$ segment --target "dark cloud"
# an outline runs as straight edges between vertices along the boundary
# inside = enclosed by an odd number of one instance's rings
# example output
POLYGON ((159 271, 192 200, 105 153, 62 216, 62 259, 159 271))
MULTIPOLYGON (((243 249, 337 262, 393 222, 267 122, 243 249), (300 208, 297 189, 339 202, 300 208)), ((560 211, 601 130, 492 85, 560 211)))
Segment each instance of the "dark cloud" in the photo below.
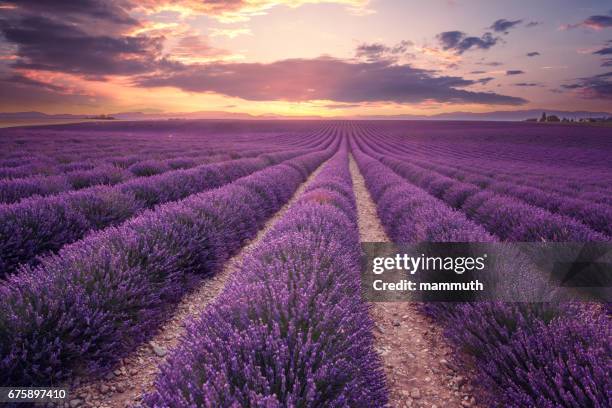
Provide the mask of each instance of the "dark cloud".
POLYGON ((521 83, 516 83, 513 85, 520 87, 538 87, 542 85, 538 83, 528 82, 519 82, 521 83))
POLYGON ((599 29, 607 28, 612 27, 612 16, 608 15, 609 16, 601 15, 594 15, 586 19, 582 24, 582 25, 590 28, 599 29))
POLYGON ((3 12, 0 22, 0 33, 7 43, 16 49, 17 60, 12 64, 16 68, 65 72, 100 79, 107 75, 129 75, 147 72, 153 68, 160 57, 163 37, 134 36, 126 34, 131 30, 140 27, 140 23, 128 15, 127 10, 133 5, 123 0, 110 1, 92 0, 60 0, 49 2, 24 0, 14 3, 17 7, 3 12))
MULTIPOLYGON (((599 55, 606 56, 612 55, 612 40, 608 40, 606 44, 609 45, 592 53, 595 55, 599 55)), ((602 60, 601 66, 604 67, 608 67, 612 66, 612 58, 608 57, 607 57, 602 60)))
POLYGON ((486 78, 481 78, 474 81, 480 84, 486 84, 495 79, 494 77, 484 77, 486 78))
POLYGON ((363 58, 368 61, 373 62, 388 59, 394 59, 398 56, 404 54, 413 43, 410 41, 404 40, 399 43, 391 47, 381 43, 364 43, 359 45, 356 49, 355 55, 359 58, 363 58))
POLYGON ((497 19, 489 28, 496 32, 500 32, 506 34, 507 34, 509 30, 515 27, 524 21, 522 19, 511 21, 512 20, 501 19, 497 19))
POLYGON ((529 57, 533 57, 542 55, 539 52, 535 51, 534 52, 530 52, 526 54, 529 57))
POLYGON ((379 43, 374 43, 370 44, 364 43, 358 46, 356 50, 356 57, 364 57, 368 59, 374 59, 374 60, 378 59, 387 51, 387 47, 383 44, 379 43))
POLYGON ((521 70, 507 70, 505 74, 509 76, 516 75, 524 74, 525 72, 521 70))
POLYGON ((575 83, 562 85, 562 88, 569 90, 573 90, 577 92, 582 96, 586 98, 612 100, 612 71, 606 73, 597 75, 591 77, 579 78, 575 83))
POLYGON ((68 91, 65 87, 54 84, 43 82, 29 78, 20 74, 14 74, 2 79, 3 83, 11 83, 20 86, 32 87, 49 91, 62 93, 68 91))
POLYGON ((76 107, 91 106, 107 102, 105 98, 97 97, 73 92, 59 85, 41 82, 24 76, 19 74, 10 74, 8 75, 0 76, 0 111, 9 111, 21 106, 26 106, 30 108, 45 105, 61 104, 63 106, 72 106, 76 107))
POLYGON ((504 65, 503 63, 495 61, 490 62, 486 62, 482 61, 481 62, 477 62, 477 65, 494 67, 498 67, 504 65))
POLYGON ((471 71, 470 74, 483 74, 487 72, 485 71, 478 70, 476 71, 471 71))
POLYGON ((19 0, 10 2, 17 7, 13 9, 7 9, 4 18, 9 20, 27 16, 36 16, 58 21, 67 25, 86 27, 89 32, 104 33, 109 36, 140 24, 137 20, 131 17, 128 13, 134 4, 126 0, 57 0, 51 1, 29 0, 19 0))
POLYGON ((595 30, 599 30, 612 27, 612 12, 610 12, 610 15, 594 15, 589 17, 580 23, 574 24, 565 25, 564 28, 572 29, 573 28, 587 28, 595 30))
POLYGON ((14 66, 23 68, 96 75, 133 74, 149 71, 152 67, 152 60, 155 60, 161 50, 161 42, 160 38, 136 37, 124 37, 94 36, 88 35, 77 27, 57 23, 42 17, 28 17, 21 20, 16 24, 5 24, 2 28, 2 33, 7 40, 18 47, 17 52, 18 59, 14 66))
POLYGON ((471 49, 489 49, 497 43, 499 39, 493 36, 491 33, 487 32, 480 37, 468 36, 463 32, 459 31, 446 31, 448 32, 443 32, 437 35, 437 38, 441 44, 444 50, 452 50, 459 54, 460 54, 471 49))
POLYGON ((279 100, 292 101, 328 100, 346 103, 379 102, 417 103, 429 100, 452 103, 496 104, 516 105, 525 103, 525 99, 488 92, 474 92, 462 89, 478 82, 454 76, 434 76, 433 72, 404 65, 393 64, 388 61, 366 62, 352 62, 326 57, 315 59, 293 59, 267 63, 212 63, 187 66, 182 70, 141 76, 135 81, 136 85, 144 87, 174 87, 190 92, 212 92, 248 100, 263 101, 279 100))
POLYGON ((600 55, 611 55, 612 53, 612 47, 606 47, 604 48, 603 48, 594 52, 593 53, 593 54, 600 55))

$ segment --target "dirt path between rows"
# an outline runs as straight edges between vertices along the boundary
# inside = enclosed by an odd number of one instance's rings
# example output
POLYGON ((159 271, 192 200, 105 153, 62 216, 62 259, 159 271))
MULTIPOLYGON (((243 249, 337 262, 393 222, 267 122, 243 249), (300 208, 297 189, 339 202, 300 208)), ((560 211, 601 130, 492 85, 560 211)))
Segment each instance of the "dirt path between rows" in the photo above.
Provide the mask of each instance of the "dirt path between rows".
MULTIPOLYGON (((472 386, 468 384, 467 378, 458 373, 452 363, 452 349, 444 340, 441 329, 433 322, 418 311, 416 302, 372 302, 371 315, 375 322, 376 350, 382 359, 390 393, 390 406, 400 408, 409 407, 446 408, 478 406, 472 394, 472 386)), ((360 238, 361 242, 390 242, 377 215, 376 205, 372 199, 357 165, 351 154, 350 161, 350 169, 357 206, 360 238)))
POLYGON ((240 268, 245 257, 297 199, 326 163, 326 161, 316 169, 296 191, 290 200, 272 217, 265 224, 255 237, 235 255, 227 261, 221 271, 209 279, 205 279, 197 289, 183 298, 181 302, 177 305, 173 314, 164 324, 153 338, 147 343, 142 345, 127 357, 122 360, 115 370, 108 374, 105 378, 79 385, 70 392, 71 399, 68 405, 72 408, 81 407, 88 407, 107 408, 139 406, 143 394, 152 390, 153 383, 159 371, 158 367, 178 344, 181 336, 185 331, 184 323, 190 318, 200 315, 205 309, 221 292, 232 273, 240 268))

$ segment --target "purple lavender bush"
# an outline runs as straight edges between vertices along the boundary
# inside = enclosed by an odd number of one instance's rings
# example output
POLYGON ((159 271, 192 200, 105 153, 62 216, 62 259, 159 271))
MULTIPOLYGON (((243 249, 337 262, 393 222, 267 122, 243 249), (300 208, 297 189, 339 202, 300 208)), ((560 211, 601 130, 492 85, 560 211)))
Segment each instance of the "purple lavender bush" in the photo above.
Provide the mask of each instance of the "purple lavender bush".
POLYGON ((62 176, 34 176, 24 178, 0 180, 0 203, 4 203, 8 204, 16 202, 24 198, 36 195, 44 196, 58 193, 70 190, 72 187, 66 178, 62 176))
POLYGON ((360 297, 358 232, 346 152, 342 152, 329 162, 300 199, 264 238, 261 244, 248 256, 240 270, 214 304, 207 308, 202 317, 190 322, 187 333, 177 349, 162 367, 153 393, 146 396, 146 404, 153 407, 286 406, 364 407, 385 406, 387 394, 379 359, 373 349, 372 322, 360 297))
MULTIPOLYGON (((198 166, 192 169, 172 171, 155 176, 133 179, 113 187, 93 187, 75 192, 68 192, 54 196, 29 198, 12 205, 0 205, 0 278, 15 272, 19 265, 34 262, 36 256, 56 251, 64 245, 75 241, 91 231, 118 224, 133 216, 143 210, 165 202, 175 201, 208 189, 221 186, 265 167, 264 161, 255 158, 198 166)), ((298 156, 300 152, 285 152, 274 156, 278 162, 298 156)))
MULTIPOLYGON (((282 197, 289 197, 304 179, 290 166, 279 164, 248 176, 220 189, 192 196, 180 202, 168 204, 146 212, 118 227, 108 228, 62 249, 58 254, 44 258, 38 267, 28 267, 0 284, 0 385, 29 385, 56 384, 76 373, 104 371, 152 333, 163 320, 169 305, 176 303, 190 288, 196 276, 210 276, 247 239, 252 238, 265 219, 278 210, 282 197), (275 184, 268 191, 282 192, 281 197, 263 197, 248 184, 261 178, 275 184)), ((292 159, 301 162, 311 171, 333 152, 333 148, 292 159)))
POLYGON ((535 406, 540 407, 590 407, 603 408, 612 406, 612 327, 609 316, 583 313, 557 318, 548 323, 538 320, 531 320, 528 324, 520 326, 508 341, 499 345, 478 362, 485 383, 498 392, 495 397, 491 397, 491 404, 500 406, 519 407, 535 406))
POLYGON ((467 241, 488 242, 497 240, 481 227, 471 222, 462 214, 451 209, 435 198, 404 180, 381 163, 365 155, 356 149, 353 149, 353 154, 363 173, 368 188, 377 204, 378 214, 387 233, 394 242, 417 242, 421 241, 444 242, 463 242, 467 241))
POLYGON ((169 170, 170 168, 168 164, 161 160, 154 160, 150 160, 140 161, 129 166, 127 170, 139 177, 146 177, 154 175, 163 173, 169 170))

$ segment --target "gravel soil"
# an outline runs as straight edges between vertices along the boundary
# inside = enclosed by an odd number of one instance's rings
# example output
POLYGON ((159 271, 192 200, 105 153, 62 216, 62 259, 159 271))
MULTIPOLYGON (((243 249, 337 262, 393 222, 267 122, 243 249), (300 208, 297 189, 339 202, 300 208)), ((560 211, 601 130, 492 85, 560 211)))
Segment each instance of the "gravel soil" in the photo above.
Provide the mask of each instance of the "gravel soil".
POLYGON ((178 343, 185 330, 185 323, 188 319, 200 315, 205 309, 221 292, 232 273, 240 268, 245 257, 259 242, 262 238, 300 196, 303 191, 326 163, 322 163, 297 190, 289 201, 271 218, 267 222, 254 238, 234 256, 226 262, 222 270, 214 276, 201 282, 200 286, 181 300, 171 316, 148 343, 142 345, 121 361, 115 369, 103 378, 74 385, 70 393, 70 402, 65 404, 71 408, 82 407, 128 407, 139 406, 143 394, 152 390, 154 380, 159 372, 158 368, 178 343))
MULTIPOLYGON (((390 406, 399 408, 410 407, 446 408, 457 407, 475 407, 479 406, 473 394, 473 388, 467 377, 461 374, 453 363, 452 349, 445 341, 440 327, 418 311, 418 302, 371 302, 371 315, 375 322, 376 349, 382 360, 390 393, 390 406)), ((357 206, 360 237, 361 242, 390 242, 378 218, 376 208, 356 163, 351 156, 350 167, 357 206)))

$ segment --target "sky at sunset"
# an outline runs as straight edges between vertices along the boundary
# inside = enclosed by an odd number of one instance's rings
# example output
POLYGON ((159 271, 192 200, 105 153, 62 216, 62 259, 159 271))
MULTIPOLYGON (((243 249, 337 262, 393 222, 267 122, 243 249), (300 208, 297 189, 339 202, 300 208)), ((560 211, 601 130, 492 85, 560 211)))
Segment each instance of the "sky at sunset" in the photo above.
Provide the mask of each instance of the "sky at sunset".
POLYGON ((431 114, 455 111, 482 111, 542 108, 564 110, 612 111, 612 3, 608 1, 540 0, 521 1, 439 0, 419 1, 397 0, 104 0, 0 1, 0 112, 37 111, 48 113, 96 114, 122 112, 175 112, 218 111, 263 114, 340 116, 363 115, 431 114))

